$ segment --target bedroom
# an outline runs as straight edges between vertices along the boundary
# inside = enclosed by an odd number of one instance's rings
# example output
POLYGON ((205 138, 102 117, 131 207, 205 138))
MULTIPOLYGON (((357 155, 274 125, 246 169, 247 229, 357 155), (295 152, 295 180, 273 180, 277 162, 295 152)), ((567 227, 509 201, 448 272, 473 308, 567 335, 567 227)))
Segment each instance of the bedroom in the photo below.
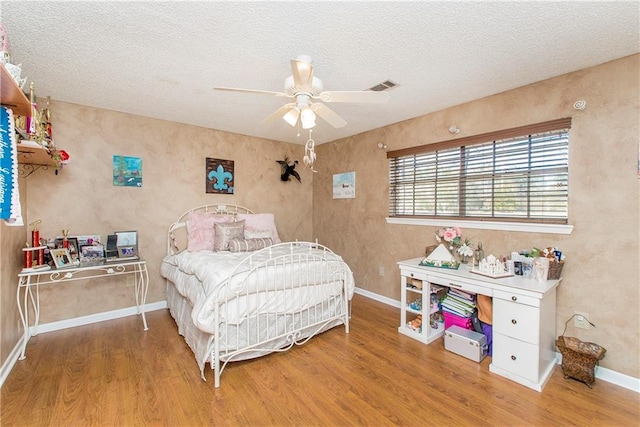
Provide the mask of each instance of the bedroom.
MULTIPOLYGON (((387 224, 387 158, 377 145, 382 140, 390 150, 450 139, 448 128, 454 122, 467 136, 572 115, 571 187, 570 206, 573 234, 566 236, 464 229, 495 252, 555 243, 571 256, 558 297, 556 326, 559 334, 564 321, 575 311, 586 311, 597 327, 579 336, 608 348, 602 367, 636 381, 640 378, 638 337, 640 322, 637 315, 620 316, 620 312, 637 313, 639 293, 638 221, 639 211, 637 168, 638 150, 638 53, 613 61, 446 108, 412 119, 318 146, 317 175, 301 169, 302 182, 279 183, 279 167, 275 162, 287 154, 293 159, 302 159, 303 146, 70 103, 51 100, 57 143, 71 154, 71 162, 55 177, 51 171, 38 171, 23 181, 23 205, 29 222, 42 218, 41 235, 58 235, 60 229, 69 228, 75 233, 107 233, 119 229, 137 229, 141 237, 141 250, 154 274, 147 301, 152 304, 164 301, 164 286, 158 273, 165 246, 166 228, 180 212, 205 202, 235 203, 274 214, 282 240, 312 240, 316 238, 343 256, 354 272, 358 289, 389 302, 400 300, 398 261, 417 256, 431 243, 435 227, 387 224), (203 190, 204 157, 235 159, 237 184, 235 196, 207 196, 203 190), (143 188, 114 188, 110 180, 113 154, 143 157, 143 188), (354 170, 358 178, 355 200, 332 200, 331 175, 354 170), (578 99, 586 99, 589 106, 582 112, 570 107, 578 99), (616 305, 603 302, 603 294, 616 296, 616 305), (626 268, 612 268, 622 262, 626 268)), ((130 307, 130 297, 123 283, 104 283, 97 292, 88 292, 89 286, 66 286, 43 294, 42 324, 130 307)), ((2 273, 2 361, 4 365, 20 334, 15 303, 15 278, 21 264, 17 257, 28 229, 3 226, 0 230, 2 273)))

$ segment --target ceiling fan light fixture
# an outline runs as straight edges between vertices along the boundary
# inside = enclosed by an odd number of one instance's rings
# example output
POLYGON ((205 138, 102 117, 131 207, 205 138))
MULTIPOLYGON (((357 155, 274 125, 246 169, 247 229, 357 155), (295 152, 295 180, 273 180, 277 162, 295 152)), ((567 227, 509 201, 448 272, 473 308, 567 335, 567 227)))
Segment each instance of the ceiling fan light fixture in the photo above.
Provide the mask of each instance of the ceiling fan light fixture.
POLYGON ((299 109, 294 107, 286 113, 283 117, 283 118, 290 126, 295 127, 299 117, 300 113, 299 109))
POLYGON ((309 106, 305 106, 300 113, 300 118, 303 129, 309 129, 313 128, 316 124, 315 122, 316 118, 316 115, 309 106))

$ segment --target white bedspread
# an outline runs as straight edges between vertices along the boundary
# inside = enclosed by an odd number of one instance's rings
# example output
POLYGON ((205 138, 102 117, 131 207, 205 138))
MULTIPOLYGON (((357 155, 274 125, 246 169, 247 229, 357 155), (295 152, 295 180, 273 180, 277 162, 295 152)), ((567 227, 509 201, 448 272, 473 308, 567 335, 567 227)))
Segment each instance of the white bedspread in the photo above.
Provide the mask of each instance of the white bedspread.
MULTIPOLYGON (((238 253, 204 251, 192 252, 184 251, 178 254, 167 256, 163 261, 160 274, 174 284, 178 292, 189 300, 193 308, 191 315, 194 324, 206 333, 214 333, 215 306, 219 306, 221 319, 228 323, 240 324, 246 318, 262 313, 294 313, 314 306, 329 298, 341 295, 342 291, 344 272, 338 265, 343 261, 338 255, 330 254, 336 259, 336 273, 327 274, 325 268, 321 274, 314 271, 314 262, 309 262, 308 257, 327 255, 322 251, 306 247, 294 248, 294 255, 298 253, 305 262, 299 263, 289 263, 261 270, 259 274, 252 274, 249 281, 245 280, 250 267, 259 265, 281 255, 292 255, 291 246, 276 246, 268 251, 264 250, 253 253, 242 252, 238 253), (236 271, 237 266, 252 255, 252 264, 245 263, 242 267, 246 273, 236 271), (227 279, 235 272, 232 282, 227 279), (294 282, 304 286, 290 286, 294 282)), ((354 289, 353 277, 349 269, 347 276, 347 298, 351 299, 354 289)))

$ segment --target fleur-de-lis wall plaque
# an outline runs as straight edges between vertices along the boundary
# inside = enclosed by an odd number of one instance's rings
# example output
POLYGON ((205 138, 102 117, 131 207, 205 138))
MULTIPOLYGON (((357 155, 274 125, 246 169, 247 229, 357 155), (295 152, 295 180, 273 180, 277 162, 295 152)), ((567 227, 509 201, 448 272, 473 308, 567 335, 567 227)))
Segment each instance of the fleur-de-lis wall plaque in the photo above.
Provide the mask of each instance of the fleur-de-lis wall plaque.
POLYGON ((206 158, 206 193, 229 194, 234 194, 234 160, 227 160, 211 158, 206 158))

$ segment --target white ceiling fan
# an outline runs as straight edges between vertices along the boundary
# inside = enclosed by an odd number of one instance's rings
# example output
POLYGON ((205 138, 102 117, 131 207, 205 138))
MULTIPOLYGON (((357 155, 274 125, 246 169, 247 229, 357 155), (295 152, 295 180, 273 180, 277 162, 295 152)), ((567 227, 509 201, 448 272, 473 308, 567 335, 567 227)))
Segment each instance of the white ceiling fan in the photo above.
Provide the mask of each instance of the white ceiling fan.
POLYGON ((289 98, 295 100, 282 106, 263 121, 270 122, 280 118, 284 119, 288 124, 295 127, 299 122, 303 129, 310 129, 315 126, 316 114, 336 128, 340 128, 346 126, 346 121, 323 103, 383 103, 389 101, 389 94, 385 92, 367 91, 324 91, 322 81, 315 76, 311 58, 306 55, 300 55, 295 60, 291 60, 292 75, 285 79, 283 92, 223 87, 214 87, 215 90, 244 92, 289 98))

